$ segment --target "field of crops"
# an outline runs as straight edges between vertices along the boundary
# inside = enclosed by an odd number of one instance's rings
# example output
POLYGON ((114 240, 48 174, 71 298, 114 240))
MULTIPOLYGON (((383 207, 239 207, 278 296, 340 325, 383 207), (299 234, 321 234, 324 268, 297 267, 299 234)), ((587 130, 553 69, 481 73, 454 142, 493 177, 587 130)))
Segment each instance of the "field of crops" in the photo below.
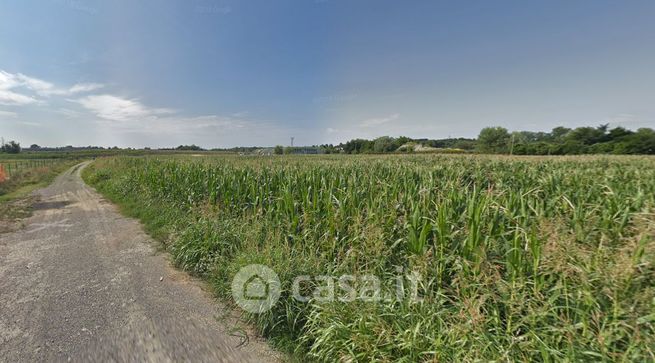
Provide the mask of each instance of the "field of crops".
POLYGON ((647 361, 655 358, 655 157, 591 157, 523 158, 468 156, 328 156, 255 158, 241 157, 166 159, 127 157, 100 160, 86 171, 85 179, 133 215, 142 219, 151 233, 163 240, 179 266, 209 279, 220 296, 230 299, 230 278, 244 265, 255 263, 271 266, 282 279, 282 297, 270 312, 246 316, 279 346, 292 349, 305 358, 323 361, 526 361, 530 360, 647 361), (420 274, 419 302, 396 299, 373 302, 300 302, 289 296, 291 282, 298 274, 324 275, 355 274, 393 275, 400 269, 420 274))

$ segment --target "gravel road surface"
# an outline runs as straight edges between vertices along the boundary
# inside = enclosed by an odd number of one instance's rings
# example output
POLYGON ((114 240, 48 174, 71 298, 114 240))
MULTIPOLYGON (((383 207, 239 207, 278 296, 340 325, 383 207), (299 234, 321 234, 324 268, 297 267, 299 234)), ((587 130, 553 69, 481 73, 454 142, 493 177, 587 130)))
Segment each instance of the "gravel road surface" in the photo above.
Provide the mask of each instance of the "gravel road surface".
POLYGON ((261 362, 276 361, 277 357, 265 343, 252 337, 244 343, 243 333, 234 333, 234 325, 224 318, 227 310, 214 300, 201 287, 201 283, 172 268, 164 254, 156 252, 155 243, 145 234, 137 221, 121 216, 116 208, 83 183, 79 175, 84 163, 67 171, 50 186, 39 191, 40 200, 35 206, 35 212, 21 231, 0 235, 0 362, 46 361, 130 361, 261 362))

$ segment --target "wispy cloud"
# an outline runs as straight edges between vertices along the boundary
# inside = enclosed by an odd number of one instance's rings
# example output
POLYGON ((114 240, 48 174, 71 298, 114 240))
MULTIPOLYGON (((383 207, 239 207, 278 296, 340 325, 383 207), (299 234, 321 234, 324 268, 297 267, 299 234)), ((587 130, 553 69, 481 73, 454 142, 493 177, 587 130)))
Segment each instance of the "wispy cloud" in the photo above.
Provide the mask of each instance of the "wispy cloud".
POLYGON ((35 98, 24 94, 13 91, 13 89, 21 85, 20 81, 13 74, 0 70, 0 104, 7 105, 23 105, 38 102, 35 98))
POLYGON ((0 119, 3 118, 16 118, 18 113, 14 112, 0 110, 0 119))
POLYGON ((374 127, 389 123, 399 118, 401 116, 397 113, 383 117, 373 118, 371 118, 367 119, 361 122, 359 126, 366 128, 374 127))
POLYGON ((39 102, 38 96, 44 97, 57 96, 68 96, 93 91, 105 86, 98 83, 79 83, 67 88, 56 87, 55 85, 47 81, 19 73, 13 74, 0 69, 0 104, 9 105, 25 105, 39 102))
POLYGON ((104 86, 103 84, 95 83, 79 83, 74 85, 68 89, 56 89, 50 92, 52 94, 65 95, 72 95, 80 93, 84 93, 89 92, 103 88, 104 86))
POLYGON ((179 115, 174 109, 149 107, 136 99, 129 99, 113 95, 106 94, 102 95, 92 95, 71 101, 76 102, 99 118, 99 122, 124 131, 154 134, 182 134, 205 133, 244 129, 253 125, 253 123, 244 119, 245 113, 239 113, 228 116, 209 115, 197 116, 187 116, 179 115))
POLYGON ((173 110, 164 108, 148 108, 136 99, 129 99, 107 94, 101 95, 93 95, 74 100, 88 110, 92 112, 97 116, 106 120, 123 122, 136 121, 155 118, 160 115, 169 114, 173 113, 173 110))
POLYGON ((46 97, 56 95, 63 96, 67 96, 93 91, 104 87, 104 85, 97 83, 79 83, 74 85, 69 88, 60 88, 49 82, 19 73, 15 77, 20 82, 19 84, 35 92, 39 95, 46 97))
POLYGON ((35 103, 38 101, 35 98, 25 95, 7 90, 0 89, 0 104, 7 105, 24 105, 28 104, 35 103))
POLYGON ((67 88, 59 86, 51 82, 20 73, 11 73, 0 70, 0 104, 16 107, 28 107, 32 104, 38 105, 38 110, 29 110, 26 115, 38 115, 39 119, 22 119, 23 114, 18 115, 13 108, 0 111, 0 119, 10 123, 17 130, 26 130, 30 127, 59 127, 57 121, 75 122, 81 128, 93 128, 93 134, 103 135, 101 141, 112 140, 132 140, 136 143, 154 142, 161 145, 179 142, 204 143, 210 145, 236 145, 238 139, 255 140, 260 143, 272 142, 271 137, 280 140, 290 134, 300 135, 299 131, 282 130, 272 122, 251 117, 247 111, 199 115, 189 114, 183 111, 164 107, 156 107, 136 97, 128 97, 102 89, 103 85, 99 83, 79 83, 67 88), (46 122, 41 123, 42 113, 46 112, 46 122))

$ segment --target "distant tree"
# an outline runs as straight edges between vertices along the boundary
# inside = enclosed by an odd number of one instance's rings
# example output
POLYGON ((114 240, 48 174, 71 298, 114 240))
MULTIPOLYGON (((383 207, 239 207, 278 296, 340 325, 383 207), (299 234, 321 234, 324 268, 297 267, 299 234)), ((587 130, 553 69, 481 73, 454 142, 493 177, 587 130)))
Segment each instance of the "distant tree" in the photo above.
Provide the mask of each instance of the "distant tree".
POLYGON ((382 153, 394 151, 396 149, 394 146, 394 139, 388 136, 383 136, 378 138, 373 141, 373 151, 376 153, 382 153))
POLYGON ((21 152, 21 149, 20 144, 14 141, 9 141, 9 142, 2 145, 1 147, 1 151, 7 153, 13 154, 17 154, 21 152))
POLYGON ((333 154, 338 153, 338 151, 333 144, 324 144, 319 146, 319 148, 326 154, 333 154))
POLYGON ((608 133, 608 134, 610 141, 612 141, 617 140, 630 135, 634 134, 634 132, 626 129, 622 127, 617 127, 613 129, 611 129, 608 133))
POLYGON ((614 153, 614 151, 616 147, 616 143, 612 142, 601 142, 588 146, 587 148, 587 152, 591 154, 609 154, 614 153))
POLYGON ((194 144, 190 145, 181 145, 176 148, 176 150, 185 151, 200 151, 204 150, 200 147, 194 144))
POLYGON ((458 149, 467 150, 474 150, 477 146, 477 141, 474 139, 465 139, 461 138, 463 139, 455 139, 451 142, 449 147, 458 149))
MULTIPOLYGON (((655 154, 655 131, 646 128, 633 131, 620 127, 609 129, 609 124, 602 124, 596 127, 580 127, 573 129, 560 126, 553 128, 551 132, 514 131, 510 134, 507 129, 500 127, 488 127, 481 130, 478 139, 453 138, 441 139, 430 139, 426 138, 414 139, 403 137, 396 138, 387 136, 380 137, 373 140, 359 139, 354 139, 338 145, 333 151, 352 154, 371 153, 386 153, 398 151, 409 152, 413 150, 413 146, 420 145, 435 148, 455 148, 467 150, 476 150, 486 153, 504 153, 511 152, 518 155, 546 155, 587 154, 591 153, 604 154, 655 154), (404 145, 412 146, 400 149, 404 145)), ((331 152, 327 145, 319 146, 327 153, 331 152)))
POLYGON ((508 151, 508 147, 510 139, 510 135, 507 129, 500 127, 486 127, 481 130, 478 139, 478 147, 479 151, 486 153, 504 153, 508 151))
POLYGON ((587 151, 586 145, 582 142, 578 140, 572 139, 567 139, 561 146, 558 150, 557 154, 567 155, 571 155, 582 154, 586 153, 587 151))
POLYGON ((536 142, 545 140, 548 135, 542 132, 520 131, 516 131, 511 134, 513 136, 515 144, 522 144, 536 142))
POLYGON ((30 150, 34 151, 42 149, 41 148, 40 146, 36 144, 32 144, 30 147, 30 150))
POLYGON ((551 138, 555 141, 562 141, 565 136, 571 131, 571 129, 565 127, 560 126, 553 128, 550 134, 551 138))
POLYGON ((352 154, 358 154, 371 152, 373 149, 373 142, 365 139, 354 139, 345 143, 342 147, 345 153, 352 154))
POLYGON ((280 145, 276 145, 274 149, 274 154, 279 155, 285 154, 284 153, 284 147, 280 145))
POLYGON ((410 138, 405 136, 401 136, 399 137, 394 139, 393 144, 393 151, 395 151, 402 146, 408 143, 414 141, 410 138))
POLYGON ((655 130, 648 128, 640 128, 634 134, 624 137, 621 142, 618 143, 614 150, 614 153, 623 154, 655 154, 655 130))
POLYGON ((579 127, 569 132, 565 137, 565 141, 572 141, 579 142, 585 145, 591 145, 600 142, 604 141, 607 128, 607 125, 602 125, 596 128, 592 127, 579 127))

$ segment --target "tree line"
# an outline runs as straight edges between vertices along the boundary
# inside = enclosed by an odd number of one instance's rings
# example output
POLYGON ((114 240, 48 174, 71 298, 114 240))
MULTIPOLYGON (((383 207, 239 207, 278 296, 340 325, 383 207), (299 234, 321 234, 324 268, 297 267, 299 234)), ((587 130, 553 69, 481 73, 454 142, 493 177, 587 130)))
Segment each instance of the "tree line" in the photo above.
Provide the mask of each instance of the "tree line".
POLYGON ((0 144, 0 152, 8 153, 13 154, 17 154, 21 152, 21 147, 19 143, 14 141, 10 141, 6 143, 3 140, 0 144))
MULTIPOLYGON (((603 124, 596 127, 587 127, 569 128, 561 126, 555 127, 549 132, 516 131, 512 132, 502 127, 486 127, 481 130, 477 138, 415 139, 403 136, 399 137, 382 136, 372 140, 358 138, 337 145, 329 144, 312 146, 321 153, 335 153, 358 154, 406 152, 473 152, 495 154, 534 155, 618 154, 655 154, 655 131, 650 128, 641 128, 633 131, 623 127, 609 128, 609 124, 603 124)), ((0 143, 0 152, 9 153, 21 153, 21 145, 17 142, 0 143)), ((70 146, 63 148, 42 148, 37 145, 32 145, 29 150, 34 151, 44 151, 68 149, 104 149, 99 147, 74 148, 70 146)), ((277 146, 272 150, 276 154, 294 153, 294 149, 308 149, 277 146)), ((181 145, 173 149, 183 151, 200 151, 205 149, 195 145, 181 145)), ((229 151, 252 152, 260 147, 246 147, 222 150, 229 151)))
POLYGON ((519 131, 510 133, 507 129, 500 127, 491 127, 485 128, 479 133, 477 149, 481 152, 488 153, 505 153, 521 155, 564 155, 587 154, 655 154, 655 130, 648 128, 641 128, 635 131, 620 127, 609 129, 608 124, 604 124, 597 127, 579 127, 574 129, 563 127, 556 127, 550 132, 539 132, 519 131))
POLYGON ((476 139, 458 138, 439 139, 435 140, 427 139, 413 139, 406 137, 395 137, 384 136, 372 140, 362 139, 354 139, 335 147, 338 151, 349 154, 404 152, 473 152, 495 154, 534 155, 567 155, 590 154, 655 154, 655 131, 650 128, 641 128, 635 131, 620 127, 610 129, 608 123, 594 127, 567 128, 561 126, 553 128, 550 132, 517 131, 511 132, 502 127, 487 127, 482 129, 476 139))

